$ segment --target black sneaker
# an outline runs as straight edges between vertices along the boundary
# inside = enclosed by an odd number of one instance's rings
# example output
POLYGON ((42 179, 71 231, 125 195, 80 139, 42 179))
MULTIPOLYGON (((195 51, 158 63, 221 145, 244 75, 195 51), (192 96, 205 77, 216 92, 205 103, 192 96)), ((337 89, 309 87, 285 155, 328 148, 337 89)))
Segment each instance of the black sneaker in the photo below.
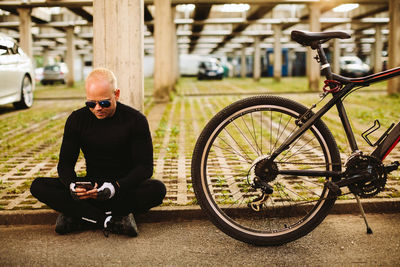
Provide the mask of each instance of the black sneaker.
POLYGON ((82 220, 75 218, 70 217, 60 213, 58 216, 56 221, 55 232, 61 235, 77 231, 81 231, 86 230, 93 229, 94 226, 92 224, 84 222, 82 220))
POLYGON ((131 213, 126 216, 122 217, 112 217, 110 221, 107 223, 107 227, 104 229, 104 233, 106 237, 108 237, 108 233, 111 232, 117 234, 127 235, 132 237, 136 237, 138 235, 138 231, 136 223, 134 217, 132 213, 131 213))

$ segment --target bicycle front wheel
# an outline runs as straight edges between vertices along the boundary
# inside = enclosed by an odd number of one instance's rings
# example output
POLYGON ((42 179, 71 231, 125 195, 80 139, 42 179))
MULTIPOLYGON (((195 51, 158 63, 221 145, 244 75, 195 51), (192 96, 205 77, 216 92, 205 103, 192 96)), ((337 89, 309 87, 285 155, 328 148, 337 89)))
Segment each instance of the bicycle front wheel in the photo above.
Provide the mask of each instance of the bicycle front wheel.
MULTIPOLYGON (((295 121, 307 111, 306 107, 288 99, 270 96, 249 97, 236 102, 221 111, 206 125, 197 142, 192 156, 192 178, 196 196, 200 205, 215 225, 224 232, 232 237, 245 242, 260 245, 277 245, 292 241, 310 232, 323 220, 335 202, 336 196, 323 184, 331 177, 310 177, 279 174, 267 181, 273 190, 263 203, 259 201, 262 196, 261 190, 254 186, 255 169, 260 161, 267 158, 299 127, 295 121), (257 212, 255 203, 259 203, 257 212)), ((322 121, 318 120, 314 125, 273 161, 278 171, 291 170, 332 170, 339 171, 341 168, 339 152, 335 141, 330 131, 322 121)))

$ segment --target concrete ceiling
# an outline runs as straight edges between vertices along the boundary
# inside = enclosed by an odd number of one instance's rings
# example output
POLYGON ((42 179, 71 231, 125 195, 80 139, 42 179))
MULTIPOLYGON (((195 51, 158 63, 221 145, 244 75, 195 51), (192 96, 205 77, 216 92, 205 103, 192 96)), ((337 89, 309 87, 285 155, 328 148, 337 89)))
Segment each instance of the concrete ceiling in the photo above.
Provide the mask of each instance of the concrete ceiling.
MULTIPOLYGON (((316 2, 313 0, 254 0, 248 1, 224 0, 171 0, 175 10, 175 22, 177 31, 180 53, 209 54, 218 54, 233 53, 243 47, 248 47, 250 52, 254 36, 261 36, 263 48, 272 47, 273 37, 272 24, 281 24, 283 32, 282 43, 288 47, 294 47, 298 45, 290 41, 289 34, 294 28, 307 30, 309 17, 307 4, 316 2), (235 3, 248 4, 248 10, 240 12, 225 12, 221 11, 222 4, 235 3)), ((92 26, 93 20, 92 1, 64 0, 32 0, 28 1, 0 1, 0 30, 18 39, 18 7, 32 7, 34 53, 39 56, 45 48, 61 54, 65 51, 65 28, 74 24, 77 38, 78 53, 91 53, 92 47, 92 26)), ((345 0, 336 0, 335 3, 321 1, 321 30, 345 30, 355 36, 349 41, 343 42, 343 46, 350 50, 359 47, 367 50, 374 41, 374 32, 377 25, 382 25, 383 36, 387 39, 388 9, 388 1, 382 0, 358 0, 359 7, 350 12, 336 13, 331 10, 342 3, 350 3, 355 1, 345 0)), ((145 5, 144 14, 144 22, 146 26, 145 37, 145 52, 151 54, 153 50, 154 14, 153 1, 144 0, 145 5)))

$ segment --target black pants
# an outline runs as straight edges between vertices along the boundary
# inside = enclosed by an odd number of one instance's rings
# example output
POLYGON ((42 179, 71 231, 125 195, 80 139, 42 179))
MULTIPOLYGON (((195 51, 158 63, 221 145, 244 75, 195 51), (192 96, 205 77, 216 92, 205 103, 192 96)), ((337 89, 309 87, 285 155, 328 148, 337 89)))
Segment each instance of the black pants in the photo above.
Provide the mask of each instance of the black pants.
POLYGON ((165 185, 160 181, 153 179, 149 179, 145 180, 135 188, 128 192, 122 193, 115 196, 109 200, 105 201, 98 201, 93 199, 76 201, 72 197, 68 188, 57 178, 45 178, 41 177, 35 179, 31 186, 31 191, 32 195, 42 202, 48 205, 49 207, 70 217, 79 218, 96 223, 101 227, 107 215, 105 214, 111 211, 112 215, 119 216, 124 216, 132 212, 135 214, 147 212, 150 209, 161 204, 166 193, 165 185))

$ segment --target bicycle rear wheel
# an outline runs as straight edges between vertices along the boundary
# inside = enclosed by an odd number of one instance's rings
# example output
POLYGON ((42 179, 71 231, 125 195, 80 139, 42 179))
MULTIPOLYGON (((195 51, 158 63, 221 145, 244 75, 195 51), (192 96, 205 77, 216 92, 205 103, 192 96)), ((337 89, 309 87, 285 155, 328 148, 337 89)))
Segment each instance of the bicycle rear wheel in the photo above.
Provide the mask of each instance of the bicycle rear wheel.
MULTIPOLYGON (((198 202, 214 224, 221 230, 232 237, 245 242, 260 245, 277 245, 292 241, 310 232, 323 220, 335 202, 336 196, 323 185, 329 177, 304 177, 289 175, 279 175, 269 182, 274 191, 262 206, 261 211, 256 211, 248 206, 260 197, 262 190, 253 188, 254 176, 254 169, 260 161, 268 157, 292 133, 298 128, 295 121, 308 109, 293 101, 279 97, 265 96, 245 98, 230 105, 213 117, 203 130, 196 144, 192 159, 192 174, 193 184, 198 202)), ((339 171, 341 167, 339 152, 335 140, 323 121, 319 120, 274 161, 278 170, 332 170, 339 171)))

